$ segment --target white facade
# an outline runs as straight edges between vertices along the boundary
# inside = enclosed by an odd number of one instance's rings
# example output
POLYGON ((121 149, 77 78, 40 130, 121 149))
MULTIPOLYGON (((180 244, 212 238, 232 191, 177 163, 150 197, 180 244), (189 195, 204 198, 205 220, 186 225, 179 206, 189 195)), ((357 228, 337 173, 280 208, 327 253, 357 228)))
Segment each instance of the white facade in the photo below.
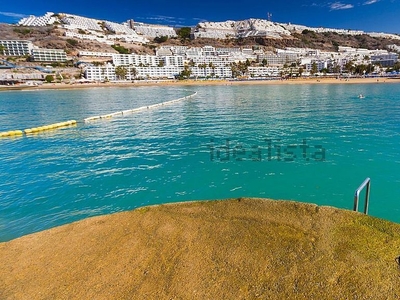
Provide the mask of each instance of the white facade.
POLYGON ((34 47, 32 42, 31 41, 23 40, 0 40, 0 45, 4 47, 3 54, 3 55, 8 56, 19 56, 30 55, 33 48, 34 47))
POLYGON ((103 36, 103 37, 98 35, 90 34, 83 34, 77 33, 73 31, 66 31, 65 34, 66 37, 71 37, 85 40, 89 40, 96 41, 102 43, 104 43, 110 45, 114 45, 114 41, 113 40, 109 40, 103 36))
POLYGON ((282 66, 285 64, 290 64, 297 61, 298 56, 295 54, 280 54, 278 55, 270 53, 271 54, 266 54, 258 55, 257 60, 257 61, 261 63, 265 60, 266 60, 268 66, 282 66))
POLYGON ((232 76, 232 72, 230 67, 220 67, 212 68, 208 67, 204 68, 197 67, 193 67, 191 68, 192 74, 191 72, 191 77, 197 77, 204 78, 208 77, 215 78, 231 78, 232 76))
POLYGON ((49 62, 63 62, 67 60, 66 52, 64 50, 56 49, 33 49, 32 52, 32 60, 34 61, 49 62))
POLYGON ((44 80, 45 76, 44 74, 38 73, 16 73, 12 72, 14 73, 0 73, 0 80, 19 80, 23 81, 28 80, 44 80))
POLYGON ((64 15, 61 19, 61 20, 64 24, 69 25, 69 28, 94 30, 97 31, 103 31, 102 27, 99 25, 102 24, 102 21, 94 19, 68 14, 64 14, 64 15))
POLYGON ((235 61, 232 57, 226 56, 222 57, 218 56, 194 56, 190 57, 190 59, 195 65, 196 66, 204 64, 208 65, 212 64, 212 65, 221 67, 225 67, 230 65, 230 63, 235 61))
POLYGON ((105 21, 104 24, 107 29, 117 34, 128 34, 137 36, 137 33, 132 29, 125 25, 112 22, 108 21, 105 21))
POLYGON ((193 34, 195 38, 204 38, 225 39, 235 37, 270 37, 279 39, 285 36, 289 36, 292 34, 287 29, 280 25, 280 24, 261 19, 246 19, 248 20, 236 21, 214 22, 200 22, 195 30, 193 34))
POLYGON ((23 18, 16 24, 23 26, 45 26, 53 24, 56 20, 57 22, 57 18, 53 17, 54 13, 50 12, 47 12, 44 16, 38 17, 32 15, 28 17, 24 18, 23 18))
POLYGON ((183 67, 167 66, 165 67, 140 67, 136 68, 138 72, 138 76, 135 78, 140 78, 144 79, 148 78, 157 79, 167 78, 171 79, 176 77, 178 75, 183 71, 183 67))
POLYGON ((107 40, 116 40, 128 43, 141 43, 145 44, 149 42, 149 40, 143 36, 126 34, 117 34, 113 35, 108 35, 106 36, 107 40))
POLYGON ((146 55, 124 54, 114 54, 113 57, 113 64, 116 66, 127 66, 131 65, 136 66, 150 66, 154 67, 159 66, 159 64, 161 60, 161 58, 153 55, 146 55))
POLYGON ((316 66, 319 73, 322 69, 327 69, 328 67, 328 61, 322 60, 318 60, 310 59, 312 60, 305 62, 307 63, 301 64, 305 67, 305 71, 307 72, 311 72, 314 64, 314 62, 316 66))
POLYGON ((105 81, 109 80, 111 81, 116 80, 115 69, 115 67, 110 65, 106 65, 108 66, 99 67, 95 67, 95 66, 91 67, 87 67, 85 70, 85 77, 87 80, 94 81, 105 81))
POLYGON ((162 60, 164 64, 164 66, 169 66, 184 67, 184 60, 183 56, 161 56, 162 60))
MULTIPOLYGON (((126 69, 126 73, 125 80, 146 79, 155 79, 174 78, 178 75, 183 71, 183 67, 167 66, 165 67, 123 67, 126 69), (134 70, 136 70, 136 77, 134 74, 134 70)), ((115 66, 106 66, 104 67, 90 67, 86 68, 85 72, 85 76, 87 80, 94 81, 103 81, 108 80, 113 81, 118 79, 115 73, 115 66)))
POLYGON ((99 57, 103 57, 112 58, 115 53, 101 52, 83 51, 79 51, 79 56, 99 57))
POLYGON ((248 72, 251 77, 275 77, 279 76, 280 70, 278 67, 274 67, 268 66, 270 67, 250 67, 248 68, 248 72))
POLYGON ((159 56, 147 55, 125 54, 113 54, 113 64, 116 66, 124 66, 147 67, 156 67, 169 66, 184 67, 184 60, 182 56, 159 56))
POLYGON ((172 37, 176 37, 177 35, 174 29, 171 27, 159 25, 153 25, 141 23, 134 23, 134 29, 137 33, 145 36, 154 38, 157 37, 165 36, 172 37))

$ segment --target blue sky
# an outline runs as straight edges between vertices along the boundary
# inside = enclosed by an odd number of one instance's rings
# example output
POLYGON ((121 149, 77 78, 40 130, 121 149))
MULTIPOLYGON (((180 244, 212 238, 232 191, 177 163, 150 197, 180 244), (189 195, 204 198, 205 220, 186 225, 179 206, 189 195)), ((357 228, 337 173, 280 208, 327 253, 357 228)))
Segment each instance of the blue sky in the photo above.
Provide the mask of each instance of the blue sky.
POLYGON ((146 0, 136 1, 132 0, 108 1, 103 0, 91 1, 74 0, 62 1, 33 1, 29 0, 9 1, 4 0, 0 8, 0 23, 15 23, 24 16, 32 15, 39 16, 43 15, 48 11, 56 13, 67 13, 105 20, 121 22, 131 19, 141 22, 167 25, 179 27, 195 25, 201 21, 212 21, 241 20, 251 18, 260 18, 267 19, 267 12, 272 14, 271 20, 276 22, 297 24, 315 27, 324 27, 395 33, 400 34, 400 0, 363 0, 355 1, 351 0, 333 1, 298 0, 282 1, 277 0, 273 1, 264 0, 242 1, 232 0, 228 1, 212 0, 191 1, 173 0, 164 1, 160 0, 146 0))

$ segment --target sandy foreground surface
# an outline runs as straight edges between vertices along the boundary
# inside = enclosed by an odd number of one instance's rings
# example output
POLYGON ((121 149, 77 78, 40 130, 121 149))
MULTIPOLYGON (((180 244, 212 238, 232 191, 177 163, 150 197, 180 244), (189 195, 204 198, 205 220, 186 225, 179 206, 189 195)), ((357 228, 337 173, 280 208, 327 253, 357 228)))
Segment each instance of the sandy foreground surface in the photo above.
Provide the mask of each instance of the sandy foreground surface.
POLYGON ((183 86, 196 85, 200 86, 209 85, 262 85, 305 84, 352 84, 373 83, 377 84, 382 83, 400 83, 400 78, 353 78, 347 79, 343 78, 339 79, 331 78, 299 78, 301 79, 278 80, 234 80, 230 81, 226 80, 203 80, 159 81, 155 80, 130 82, 119 82, 97 83, 76 83, 72 84, 60 83, 45 83, 39 86, 26 86, 22 85, 8 86, 0 86, 0 91, 5 90, 13 90, 28 89, 32 90, 49 89, 76 89, 83 88, 106 87, 124 87, 147 86, 183 86))
POLYGON ((30 235, 0 244, 0 299, 400 299, 400 269, 395 260, 400 254, 400 225, 348 211, 295 202, 240 198, 228 200, 179 203, 140 208, 132 211, 103 216, 95 217, 30 235))

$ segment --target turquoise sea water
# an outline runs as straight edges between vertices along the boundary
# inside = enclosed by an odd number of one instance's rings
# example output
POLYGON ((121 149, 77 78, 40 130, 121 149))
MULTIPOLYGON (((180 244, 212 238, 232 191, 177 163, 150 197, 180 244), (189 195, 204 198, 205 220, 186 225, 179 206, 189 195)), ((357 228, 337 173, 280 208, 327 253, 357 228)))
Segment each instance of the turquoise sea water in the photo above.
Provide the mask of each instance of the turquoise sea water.
POLYGON ((27 234, 92 216, 110 213, 158 203, 231 198, 236 197, 263 197, 293 200, 352 209, 354 192, 366 177, 371 177, 370 215, 400 223, 400 84, 322 85, 214 86, 115 88, 97 88, 81 90, 39 91, 17 91, 0 93, 0 131, 23 129, 74 119, 79 122, 77 126, 28 137, 0 139, 0 241, 5 241, 27 234), (126 116, 86 124, 81 121, 85 118, 167 101, 189 95, 195 92, 199 93, 193 98, 126 116), (365 95, 363 100, 356 96, 361 93, 365 95))

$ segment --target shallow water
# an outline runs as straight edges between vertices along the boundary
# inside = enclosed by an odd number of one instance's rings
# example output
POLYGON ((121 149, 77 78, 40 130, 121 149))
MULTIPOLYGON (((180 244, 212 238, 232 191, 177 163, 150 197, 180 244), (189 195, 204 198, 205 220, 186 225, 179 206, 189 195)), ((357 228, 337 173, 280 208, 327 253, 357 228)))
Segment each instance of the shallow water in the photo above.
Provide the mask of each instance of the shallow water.
POLYGON ((78 125, 33 136, 0 140, 0 242, 26 234, 96 215, 131 209, 144 205, 192 200, 220 199, 234 197, 265 197, 277 199, 288 199, 352 209, 354 191, 367 176, 371 178, 370 214, 396 222, 400 221, 399 206, 400 178, 398 172, 400 164, 400 84, 380 84, 361 85, 279 85, 241 86, 106 88, 60 91, 17 91, 0 93, 0 131, 30 128, 73 119, 78 120, 78 125), (195 93, 199 93, 193 98, 126 116, 84 124, 84 118, 168 101, 195 93), (365 95, 364 100, 357 97, 361 93, 365 95))

